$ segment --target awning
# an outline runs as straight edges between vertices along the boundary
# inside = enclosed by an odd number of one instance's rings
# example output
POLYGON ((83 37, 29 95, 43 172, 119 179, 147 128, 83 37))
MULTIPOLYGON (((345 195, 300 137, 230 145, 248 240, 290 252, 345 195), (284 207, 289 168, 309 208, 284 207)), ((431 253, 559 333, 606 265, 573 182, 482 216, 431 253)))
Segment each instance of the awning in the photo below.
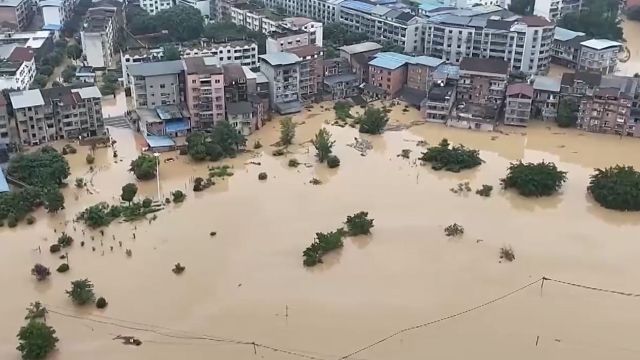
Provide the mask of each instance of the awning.
POLYGON ((172 133, 189 130, 190 128, 190 124, 188 120, 184 120, 183 119, 179 120, 175 120, 167 121, 165 123, 165 131, 168 133, 172 133))
POLYGON ((150 148, 156 148, 173 147, 176 145, 174 140, 171 138, 167 136, 160 136, 146 135, 145 138, 150 148))
POLYGON ((302 110, 302 106, 300 102, 301 101, 291 101, 293 102, 278 103, 274 104, 278 112, 282 115, 284 115, 299 112, 302 110))

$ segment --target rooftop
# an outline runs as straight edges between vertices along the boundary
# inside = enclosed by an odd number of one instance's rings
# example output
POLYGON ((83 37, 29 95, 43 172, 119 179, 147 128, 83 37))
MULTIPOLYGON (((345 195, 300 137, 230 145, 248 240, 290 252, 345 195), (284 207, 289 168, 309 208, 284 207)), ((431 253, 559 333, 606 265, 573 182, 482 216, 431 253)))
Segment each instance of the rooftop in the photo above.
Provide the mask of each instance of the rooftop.
POLYGON ((358 78, 355 74, 351 73, 347 73, 343 74, 339 74, 335 75, 327 76, 324 77, 324 83, 330 85, 334 85, 343 82, 347 82, 356 81, 358 78))
POLYGON ((155 108, 156 113, 161 120, 166 120, 182 118, 183 114, 177 105, 170 104, 168 105, 160 105, 155 108))
POLYGON ((529 26, 536 27, 552 26, 555 25, 551 22, 540 16, 537 16, 533 15, 531 16, 524 16, 518 20, 520 21, 518 22, 522 22, 529 26))
POLYGON ((174 61, 164 61, 148 63, 139 63, 131 64, 127 65, 127 69, 129 74, 133 76, 154 76, 172 74, 177 74, 184 70, 184 64, 182 60, 176 60, 174 61))
POLYGON ((455 85, 445 85, 439 86, 435 85, 437 86, 432 86, 429 90, 427 97, 429 101, 440 102, 444 102, 450 100, 455 89, 455 85))
POLYGON ((28 90, 15 92, 11 92, 9 95, 13 109, 19 109, 36 106, 40 106, 44 105, 44 100, 40 91, 40 90, 35 89, 33 90, 28 90))
POLYGON ((252 111, 252 106, 250 102, 245 101, 242 101, 238 102, 231 102, 226 104, 226 108, 227 114, 234 115, 244 114, 253 112, 252 111))
POLYGON ((318 54, 323 51, 322 47, 311 44, 309 45, 305 45, 290 49, 287 49, 287 51, 292 53, 300 57, 301 58, 303 58, 311 56, 318 54))
POLYGON ((532 86, 526 83, 513 83, 515 84, 511 84, 507 87, 506 94, 508 96, 510 96, 520 94, 525 95, 531 98, 533 97, 533 90, 534 90, 532 86))
POLYGON ((87 87, 75 89, 71 89, 71 92, 79 94, 82 99, 99 98, 103 97, 102 96, 101 92, 99 90, 96 86, 89 86, 91 87, 87 87))
POLYGON ((554 36, 554 40, 563 41, 567 41, 579 36, 583 36, 586 34, 585 33, 574 31, 560 27, 556 27, 555 30, 554 36))
POLYGON ((369 62, 369 65, 383 68, 385 69, 394 70, 406 64, 406 61, 398 58, 385 56, 376 57, 369 62))
POLYGON ((210 65, 206 60, 210 58, 202 57, 190 57, 184 59, 184 63, 187 74, 203 74, 201 75, 210 74, 222 74, 222 68, 216 65, 210 65))
POLYGON ((467 71, 482 72, 486 73, 503 74, 508 74, 509 64, 505 61, 501 59, 491 58, 473 58, 467 57, 463 58, 460 64, 460 70, 467 71))
POLYGON ((378 44, 374 42, 364 42, 359 44, 347 45, 341 47, 338 49, 346 52, 351 55, 360 53, 365 52, 378 50, 382 49, 382 45, 378 44))
POLYGON ((8 58, 11 61, 21 62, 25 62, 32 61, 34 58, 34 51, 31 49, 23 47, 15 47, 8 58))
POLYGON ((284 21, 296 27, 301 27, 311 22, 314 22, 314 20, 309 18, 303 17, 288 17, 290 18, 285 18, 284 21))
POLYGON ((236 81, 240 79, 246 79, 246 75, 244 70, 242 66, 239 64, 230 63, 232 64, 226 64, 222 65, 224 75, 224 79, 225 85, 232 85, 236 81))
POLYGON ((280 65, 288 65, 298 63, 301 59, 296 55, 291 53, 285 52, 280 52, 276 53, 261 55, 260 56, 261 59, 273 66, 280 65))
POLYGON ((581 45, 598 50, 601 50, 607 48, 614 47, 618 47, 622 46, 622 44, 618 42, 606 39, 593 39, 581 42, 581 45))
POLYGON ((534 89, 537 90, 553 92, 560 92, 561 84, 561 79, 556 77, 544 76, 537 76, 534 81, 533 86, 534 89))
POLYGON ((16 7, 25 0, 1 0, 0 3, 0 7, 16 7))

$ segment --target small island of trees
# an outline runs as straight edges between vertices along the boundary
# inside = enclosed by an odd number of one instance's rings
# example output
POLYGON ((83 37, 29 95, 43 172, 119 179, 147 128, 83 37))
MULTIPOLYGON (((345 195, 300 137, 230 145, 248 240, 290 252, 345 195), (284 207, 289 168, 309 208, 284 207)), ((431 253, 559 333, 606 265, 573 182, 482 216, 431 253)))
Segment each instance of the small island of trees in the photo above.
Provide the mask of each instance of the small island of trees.
POLYGON ((603 169, 595 169, 595 173, 590 176, 590 182, 588 186, 588 191, 597 203, 608 209, 627 211, 640 211, 640 173, 630 166, 615 165, 617 166, 603 169))
POLYGON ((16 349, 21 352, 21 358, 25 360, 39 360, 44 359, 54 350, 59 339, 55 336, 56 332, 54 328, 45 323, 47 310, 40 302, 36 301, 27 308, 27 314, 25 317, 27 324, 21 327, 17 335, 19 343, 16 349))
POLYGON ((501 180, 504 189, 515 188, 520 195, 527 197, 534 197, 549 196, 559 191, 566 179, 566 172, 558 169, 554 163, 544 161, 537 163, 524 163, 520 161, 515 163, 511 163, 508 169, 507 176, 501 180))
POLYGON ((431 163, 432 170, 444 170, 452 172, 460 172, 461 170, 470 169, 480 165, 484 161, 480 158, 478 150, 470 149, 467 148, 463 145, 451 146, 447 139, 445 138, 436 146, 428 148, 426 152, 423 153, 420 159, 421 161, 431 163))
POLYGON ((225 157, 235 157, 240 148, 245 146, 246 141, 245 137, 237 132, 232 125, 225 121, 219 121, 214 127, 210 133, 200 132, 194 132, 189 135, 186 140, 187 144, 187 152, 192 159, 196 161, 202 161, 206 160, 213 161, 217 161, 225 157))

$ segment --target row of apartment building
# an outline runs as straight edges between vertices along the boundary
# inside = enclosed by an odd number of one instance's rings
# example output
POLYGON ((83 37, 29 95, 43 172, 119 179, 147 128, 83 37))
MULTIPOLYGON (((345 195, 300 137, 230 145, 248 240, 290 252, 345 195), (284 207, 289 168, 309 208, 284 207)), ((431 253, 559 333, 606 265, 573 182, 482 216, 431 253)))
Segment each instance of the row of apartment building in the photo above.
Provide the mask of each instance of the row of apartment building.
POLYGON ((102 96, 97 87, 89 84, 78 84, 71 86, 18 91, 9 93, 10 102, 14 115, 14 119, 7 117, 7 105, 5 101, 0 101, 0 143, 19 142, 24 145, 40 145, 54 140, 65 139, 73 139, 104 134, 104 124, 102 114, 102 96), (12 140, 12 133, 17 134, 18 138, 12 140), (15 132, 10 129, 14 126, 15 132))

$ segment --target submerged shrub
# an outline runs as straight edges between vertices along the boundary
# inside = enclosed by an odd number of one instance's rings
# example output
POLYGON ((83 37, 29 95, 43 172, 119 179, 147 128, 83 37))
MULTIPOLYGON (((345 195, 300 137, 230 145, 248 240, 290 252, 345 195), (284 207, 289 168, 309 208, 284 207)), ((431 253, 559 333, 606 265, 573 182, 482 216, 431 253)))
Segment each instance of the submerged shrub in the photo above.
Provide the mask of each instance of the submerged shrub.
POLYGON ((420 158, 421 161, 431 163, 432 170, 444 170, 452 172, 459 172, 465 169, 470 169, 480 165, 483 161, 479 156, 479 151, 477 150, 467 148, 463 145, 451 146, 447 139, 443 139, 437 146, 427 148, 420 158))
POLYGON ((640 173, 630 166, 626 166, 616 165, 616 166, 603 169, 595 169, 595 173, 590 176, 590 182, 587 189, 596 202, 608 209, 627 211, 640 211, 640 173))
POLYGON ((49 268, 41 264, 38 263, 34 265, 35 266, 31 269, 31 273, 38 281, 42 281, 47 279, 51 273, 50 272, 49 268))
POLYGON ((453 223, 445 228, 444 231, 446 235, 450 237, 462 235, 464 232, 464 228, 460 225, 456 223, 453 223))
POLYGON ((260 172, 258 175, 258 179, 261 180, 267 180, 268 176, 266 172, 260 172))
POLYGON ((67 272, 70 268, 68 264, 66 263, 62 263, 57 269, 56 271, 60 273, 62 273, 67 272))
POLYGON ((290 159, 289 158, 288 165, 290 167, 298 167, 300 164, 298 160, 294 158, 290 159))
POLYGON ((343 238, 345 235, 344 229, 340 228, 335 231, 327 233, 322 233, 320 232, 316 233, 316 237, 313 243, 303 251, 303 258, 304 256, 303 265, 306 266, 314 266, 319 263, 322 263, 322 256, 333 250, 343 247, 343 238))
POLYGON ((477 194, 484 197, 490 197, 491 193, 493 189, 493 186, 485 184, 484 185, 483 183, 482 188, 476 190, 476 194, 477 194))
POLYGON ((106 307, 108 304, 108 303, 104 297, 99 297, 96 302, 96 306, 98 309, 102 309, 106 307))
POLYGON ((504 246, 500 248, 500 259, 507 260, 505 261, 511 262, 515 260, 515 256, 514 252, 510 246, 504 246))
POLYGON ((534 197, 549 196, 558 191, 566 180, 566 172, 559 170, 554 163, 544 161, 537 163, 525 163, 519 162, 509 164, 507 176, 500 181, 505 189, 515 188, 521 196, 534 197))
POLYGON ((373 223, 375 219, 368 219, 368 212, 361 211, 353 215, 348 216, 345 223, 347 227, 348 233, 350 236, 365 235, 370 233, 370 229, 374 227, 373 223))
POLYGON ((335 155, 329 155, 327 158, 327 166, 330 168, 335 168, 340 166, 340 159, 335 155))

